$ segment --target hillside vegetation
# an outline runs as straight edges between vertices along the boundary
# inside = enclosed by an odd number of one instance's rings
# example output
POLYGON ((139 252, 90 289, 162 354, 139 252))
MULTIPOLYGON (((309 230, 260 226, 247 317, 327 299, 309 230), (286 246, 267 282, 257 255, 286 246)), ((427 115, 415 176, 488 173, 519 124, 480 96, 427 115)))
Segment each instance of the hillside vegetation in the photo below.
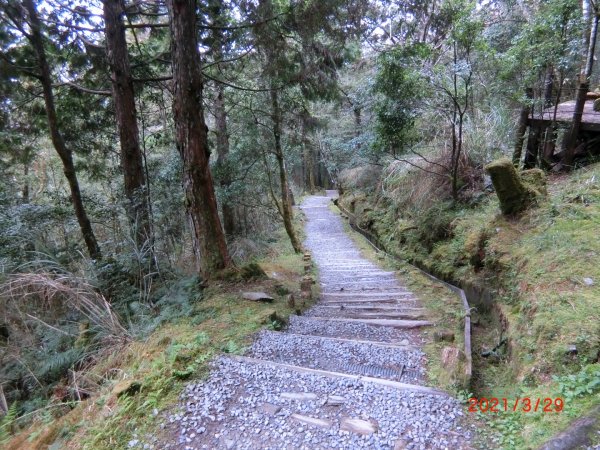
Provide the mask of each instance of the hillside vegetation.
POLYGON ((471 303, 475 306, 474 345, 475 371, 472 389, 475 397, 519 398, 560 397, 565 398, 565 413, 561 415, 536 414, 506 415, 500 414, 495 419, 509 446, 534 448, 574 418, 582 415, 597 402, 600 390, 600 307, 600 268, 597 263, 600 247, 597 232, 600 221, 600 164, 579 169, 571 175, 550 176, 546 194, 537 205, 519 216, 507 217, 500 214, 497 196, 491 191, 475 192, 469 204, 457 204, 437 198, 426 189, 435 189, 435 184, 417 183, 418 171, 403 171, 398 167, 382 174, 376 183, 361 186, 361 174, 370 172, 368 168, 354 170, 342 175, 342 207, 356 214, 359 226, 371 232, 388 251, 464 288, 471 296, 471 303), (483 358, 482 353, 494 350, 492 355, 483 358))

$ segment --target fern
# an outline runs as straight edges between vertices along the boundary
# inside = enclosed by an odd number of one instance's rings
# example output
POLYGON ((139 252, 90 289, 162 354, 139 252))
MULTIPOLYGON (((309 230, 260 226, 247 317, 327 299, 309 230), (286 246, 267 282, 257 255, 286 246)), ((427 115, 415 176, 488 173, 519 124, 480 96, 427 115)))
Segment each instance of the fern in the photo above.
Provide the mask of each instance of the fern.
POLYGON ((65 351, 46 355, 37 368, 36 373, 39 378, 47 378, 55 379, 59 378, 71 367, 81 360, 84 355, 83 350, 78 348, 72 348, 65 351))
POLYGON ((0 444, 6 443, 9 439, 14 425, 17 418, 18 412, 17 404, 15 401, 10 407, 6 415, 0 418, 0 444))

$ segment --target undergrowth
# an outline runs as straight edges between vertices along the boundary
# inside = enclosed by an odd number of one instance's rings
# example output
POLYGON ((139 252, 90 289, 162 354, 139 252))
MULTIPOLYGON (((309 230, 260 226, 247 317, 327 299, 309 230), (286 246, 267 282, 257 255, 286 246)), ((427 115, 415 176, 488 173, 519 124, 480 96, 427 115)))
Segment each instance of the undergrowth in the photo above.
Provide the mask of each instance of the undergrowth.
MULTIPOLYGON (((298 297, 299 282, 303 269, 301 255, 294 254, 284 234, 279 232, 262 259, 257 260, 229 274, 221 274, 207 288, 200 286, 197 277, 184 277, 156 290, 155 302, 129 305, 132 319, 127 321, 132 335, 132 340, 105 349, 82 373, 86 380, 92 380, 96 387, 89 397, 79 402, 61 403, 54 399, 51 404, 66 406, 60 414, 42 415, 43 403, 32 418, 34 422, 22 429, 25 424, 16 417, 19 404, 12 403, 11 414, 4 417, 0 423, 0 437, 9 448, 60 448, 105 449, 135 447, 140 442, 154 444, 161 439, 160 425, 176 407, 181 389, 188 380, 205 377, 209 370, 209 362, 221 353, 240 354, 249 345, 253 334, 263 327, 279 329, 294 311, 288 305, 287 296, 290 292, 298 297), (240 293, 248 289, 269 292, 276 300, 271 304, 243 301, 240 293), (121 394, 119 389, 124 385, 127 394, 121 394)), ((309 307, 308 302, 295 307, 309 307)))
POLYGON ((492 304, 482 304, 473 312, 474 360, 476 367, 472 389, 475 396, 506 398, 563 396, 566 408, 559 414, 501 414, 491 420, 497 432, 495 439, 501 448, 535 448, 600 401, 597 389, 597 370, 600 354, 600 267, 597 263, 600 249, 597 233, 600 222, 600 164, 580 169, 569 176, 557 176, 549 179, 548 194, 534 207, 517 217, 505 217, 499 214, 497 198, 493 192, 474 192, 469 201, 452 204, 410 175, 400 175, 382 180, 383 188, 366 190, 347 190, 341 200, 343 206, 356 212, 360 225, 374 234, 387 250, 421 266, 444 279, 470 287, 486 287, 493 296, 492 304))

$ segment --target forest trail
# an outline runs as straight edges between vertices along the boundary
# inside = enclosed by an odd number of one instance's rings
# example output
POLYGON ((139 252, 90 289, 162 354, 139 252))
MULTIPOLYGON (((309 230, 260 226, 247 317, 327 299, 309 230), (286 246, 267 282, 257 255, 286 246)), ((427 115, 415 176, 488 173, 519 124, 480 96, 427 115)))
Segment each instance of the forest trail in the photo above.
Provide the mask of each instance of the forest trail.
POLYGON ((167 447, 185 449, 309 449, 325 448, 348 449, 362 448, 377 449, 470 449, 473 431, 458 401, 445 393, 425 386, 424 355, 420 349, 423 339, 420 330, 428 325, 416 297, 399 283, 393 272, 385 271, 363 257, 355 244, 344 230, 342 219, 328 208, 333 191, 326 196, 309 196, 301 206, 307 218, 305 246, 309 249, 318 268, 321 287, 320 301, 303 316, 293 316, 286 332, 264 331, 258 334, 247 356, 223 356, 216 361, 207 381, 189 384, 181 396, 182 411, 171 416, 168 428, 174 437, 167 447))

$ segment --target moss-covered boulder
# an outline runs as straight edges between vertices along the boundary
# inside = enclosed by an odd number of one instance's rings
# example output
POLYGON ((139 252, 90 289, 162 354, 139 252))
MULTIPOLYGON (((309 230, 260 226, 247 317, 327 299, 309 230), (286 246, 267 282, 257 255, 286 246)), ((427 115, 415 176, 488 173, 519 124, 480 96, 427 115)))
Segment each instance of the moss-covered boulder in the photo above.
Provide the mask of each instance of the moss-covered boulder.
POLYGON ((138 381, 129 379, 127 380, 123 380, 119 382, 113 387, 112 394, 118 397, 127 396, 131 396, 137 394, 141 390, 142 384, 138 381))
POLYGON ((515 168, 511 160, 507 158, 502 158, 487 165, 485 169, 489 174, 500 203, 501 212, 505 215, 510 215, 518 213, 526 209, 535 200, 536 194, 536 190, 532 188, 522 180, 515 168))

